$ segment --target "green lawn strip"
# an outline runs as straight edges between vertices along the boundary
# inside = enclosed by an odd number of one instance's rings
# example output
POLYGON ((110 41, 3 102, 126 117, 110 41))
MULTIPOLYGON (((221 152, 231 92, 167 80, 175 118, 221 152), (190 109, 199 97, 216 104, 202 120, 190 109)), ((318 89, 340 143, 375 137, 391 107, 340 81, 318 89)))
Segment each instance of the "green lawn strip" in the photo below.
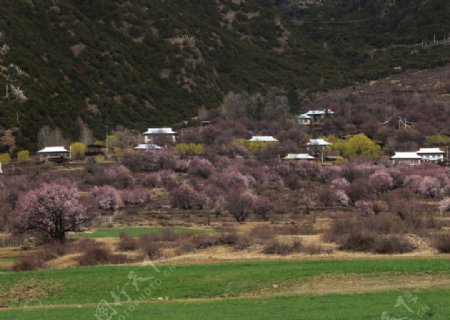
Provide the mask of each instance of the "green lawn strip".
MULTIPOLYGON (((243 320, 251 319, 270 320, 300 319, 311 320, 369 320, 382 319, 383 312, 390 317, 385 319, 448 319, 448 298, 450 294, 450 290, 435 290, 431 291, 410 292, 412 298, 418 298, 412 301, 405 297, 405 292, 388 292, 361 294, 343 295, 309 296, 296 296, 230 299, 188 302, 162 302, 124 305, 120 307, 112 306, 117 314, 111 319, 156 320, 161 319, 168 320, 211 319, 220 320, 224 319, 243 320), (395 307, 399 297, 404 297, 406 306, 395 307), (423 317, 416 314, 423 308, 428 308, 423 317)), ((96 319, 96 306, 85 307, 77 307, 48 309, 0 311, 0 319, 35 320, 81 320, 96 319)), ((105 317, 99 319, 109 319, 105 317)))
MULTIPOLYGON (((3 290, 11 290, 27 283, 42 283, 42 287, 49 287, 48 294, 38 299, 38 303, 43 305, 66 304, 81 304, 97 302, 111 297, 111 291, 116 291, 130 283, 128 276, 131 270, 140 278, 155 277, 150 280, 139 282, 140 287, 144 289, 153 285, 151 298, 166 297, 174 299, 202 298, 235 296, 247 292, 253 292, 269 288, 274 284, 287 286, 291 283, 297 283, 303 279, 307 282, 312 277, 324 274, 375 274, 380 273, 403 274, 426 273, 434 274, 450 271, 450 259, 375 259, 371 260, 333 260, 311 261, 279 261, 223 263, 200 265, 177 265, 173 270, 168 266, 159 266, 159 273, 150 266, 108 266, 77 268, 0 274, 0 283, 3 290), (158 286, 154 285, 156 280, 160 282, 158 286)), ((127 293, 134 298, 138 294, 128 285, 127 293)), ((24 300, 17 303, 8 303, 8 305, 24 305, 24 300)))
POLYGON ((211 229, 199 229, 179 227, 168 228, 164 227, 132 227, 128 228, 103 228, 95 229, 94 232, 74 233, 69 235, 70 238, 98 238, 115 237, 119 237, 121 233, 127 234, 133 237, 138 237, 142 235, 149 234, 161 233, 165 231, 171 231, 177 234, 187 234, 185 233, 201 234, 210 233, 214 231, 211 229))

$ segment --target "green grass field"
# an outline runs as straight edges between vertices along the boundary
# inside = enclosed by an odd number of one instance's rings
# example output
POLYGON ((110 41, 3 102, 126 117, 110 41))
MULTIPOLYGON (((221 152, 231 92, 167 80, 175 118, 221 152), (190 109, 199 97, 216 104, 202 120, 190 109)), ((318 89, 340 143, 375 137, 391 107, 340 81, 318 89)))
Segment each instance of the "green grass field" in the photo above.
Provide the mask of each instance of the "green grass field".
MULTIPOLYGON (((366 320, 385 319, 436 319, 448 319, 448 299, 450 291, 446 290, 438 290, 412 293, 417 298, 416 303, 409 303, 408 307, 417 314, 421 309, 426 308, 427 312, 422 316, 415 316, 403 307, 394 307, 403 292, 390 292, 350 295, 302 296, 235 299, 191 302, 167 302, 140 304, 132 304, 119 307, 113 307, 117 315, 111 319, 131 319, 135 320, 154 319, 176 320, 231 319, 235 320, 244 319, 280 320, 289 319, 322 320, 343 320, 362 319, 366 320), (393 318, 381 318, 384 312, 393 318)), ((76 307, 47 309, 7 311, 0 311, 0 319, 35 320, 48 320, 109 319, 105 318, 96 318, 96 306, 81 308, 76 307)))
POLYGON ((119 237, 121 233, 127 234, 133 237, 138 237, 146 234, 150 234, 161 233, 165 231, 169 230, 177 234, 184 234, 188 233, 199 234, 210 233, 214 231, 211 229, 200 229, 177 227, 170 228, 158 227, 132 227, 128 228, 102 228, 94 229, 94 232, 76 233, 70 234, 69 237, 74 238, 98 238, 119 237))
MULTIPOLYGON (((126 303, 113 309, 118 313, 114 319, 302 319, 380 319, 383 312, 399 319, 413 316, 406 308, 394 307, 403 292, 394 291, 353 294, 342 293, 338 294, 283 293, 277 294, 272 285, 277 284, 284 289, 299 283, 324 279, 331 275, 340 276, 344 279, 353 275, 381 278, 384 274, 392 277, 409 276, 412 281, 417 277, 450 277, 450 259, 369 259, 365 260, 317 260, 295 261, 270 261, 180 265, 110 266, 91 267, 12 273, 6 272, 0 274, 0 305, 9 306, 0 310, 0 319, 47 319, 95 319, 96 306, 103 300, 111 304, 114 300, 111 294, 124 289, 129 297, 122 295, 120 301, 126 303), (131 272, 138 277, 137 287, 133 286, 131 272), (156 301, 160 297, 168 297, 170 301, 156 301), (36 308, 32 310, 25 306, 36 308)), ((409 310, 426 306, 429 310, 421 317, 403 319, 448 319, 448 300, 450 290, 445 287, 437 290, 423 289, 413 293, 417 298, 416 303, 410 305, 409 310)))
MULTIPOLYGON (((140 277, 160 279, 162 283, 153 289, 151 297, 168 297, 172 299, 207 298, 237 296, 244 293, 257 292, 270 287, 274 283, 286 287, 299 281, 307 281, 317 276, 329 274, 373 274, 390 273, 396 275, 425 273, 432 274, 447 273, 450 269, 450 260, 442 259, 432 259, 428 260, 416 259, 388 259, 376 260, 369 260, 286 261, 224 263, 200 265, 160 266, 159 274, 152 266, 108 266, 36 271, 15 273, 10 272, 1 274, 1 285, 3 290, 12 290, 25 283, 37 282, 39 287, 49 287, 48 296, 40 299, 39 304, 45 305, 68 304, 86 304, 95 302, 110 296, 110 291, 122 286, 129 282, 128 276, 131 270, 140 277)), ((24 301, 19 301, 11 305, 22 305, 24 301)))

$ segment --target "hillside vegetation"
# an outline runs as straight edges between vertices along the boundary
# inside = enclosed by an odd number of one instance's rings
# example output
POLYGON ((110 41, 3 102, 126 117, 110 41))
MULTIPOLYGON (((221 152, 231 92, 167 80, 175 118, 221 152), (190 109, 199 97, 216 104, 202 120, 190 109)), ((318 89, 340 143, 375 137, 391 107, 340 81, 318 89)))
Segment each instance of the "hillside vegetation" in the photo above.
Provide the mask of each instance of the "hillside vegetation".
POLYGON ((104 137, 106 124, 109 128, 119 126, 142 130, 146 127, 168 125, 194 116, 201 107, 212 108, 222 104, 224 94, 231 91, 263 92, 274 85, 293 95, 348 85, 354 81, 376 78, 392 73, 394 67, 411 68, 433 67, 449 61, 450 45, 413 46, 422 41, 441 40, 450 30, 450 6, 446 0, 410 1, 363 1, 215 0, 115 1, 5 0, 0 7, 0 29, 4 34, 1 44, 7 43, 10 49, 2 64, 15 63, 25 72, 19 83, 29 100, 23 103, 10 99, 1 100, 0 121, 3 134, 10 135, 12 139, 2 138, 2 150, 12 147, 36 149, 39 135, 59 127, 65 138, 104 137))

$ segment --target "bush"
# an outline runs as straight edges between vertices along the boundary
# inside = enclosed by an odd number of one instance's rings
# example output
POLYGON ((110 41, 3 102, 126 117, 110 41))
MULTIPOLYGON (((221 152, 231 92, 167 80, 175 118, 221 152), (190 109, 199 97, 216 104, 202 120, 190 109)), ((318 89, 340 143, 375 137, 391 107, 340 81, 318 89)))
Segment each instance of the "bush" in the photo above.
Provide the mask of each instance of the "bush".
POLYGON ((79 264, 82 266, 91 266, 107 264, 121 264, 129 262, 126 256, 118 254, 114 254, 107 248, 101 245, 96 246, 88 248, 79 259, 79 264))
POLYGON ((188 143, 180 143, 175 146, 175 150, 180 154, 186 156, 198 156, 204 153, 204 148, 202 144, 188 143))
POLYGON ((189 162, 188 169, 188 173, 191 175, 198 176, 204 178, 208 178, 212 173, 214 169, 214 167, 211 163, 211 162, 206 159, 200 158, 194 158, 193 160, 189 162))
POLYGON ((193 189, 192 187, 185 183, 183 183, 177 188, 173 190, 170 194, 170 202, 173 208, 180 208, 186 210, 198 209, 202 209, 206 202, 206 197, 193 189))
POLYGON ((254 201, 254 196, 247 192, 242 193, 240 192, 232 192, 226 196, 226 200, 225 207, 228 212, 235 218, 237 222, 241 222, 245 221, 248 216, 252 211, 254 209, 253 205, 254 201))
POLYGON ((95 201, 98 208, 105 210, 116 210, 122 208, 124 205, 122 199, 116 189, 110 186, 103 186, 101 187, 95 187, 91 190, 91 194, 95 201))
POLYGON ((174 170, 177 166, 177 160, 174 154, 167 150, 148 150, 150 151, 136 152, 126 152, 122 154, 119 160, 121 164, 122 164, 134 172, 156 172, 162 170, 174 170))
POLYGON ((5 165, 6 165, 10 164, 11 160, 11 157, 9 153, 1 153, 0 156, 0 164, 5 165))
POLYGON ((28 150, 22 150, 17 153, 17 160, 19 163, 23 163, 29 161, 30 157, 30 154, 28 150))
POLYGON ((450 210, 450 198, 445 198, 439 202, 439 212, 442 214, 450 210))
POLYGON ((34 270, 41 269, 45 268, 45 262, 42 258, 38 256, 33 254, 33 255, 23 257, 16 261, 12 267, 12 271, 17 272, 34 270))
POLYGON ((80 158, 84 157, 87 148, 85 144, 81 142, 75 142, 70 145, 70 154, 72 158, 80 158))
POLYGON ((284 244, 280 243, 275 240, 264 246, 263 251, 263 253, 268 254, 287 255, 302 252, 304 248, 301 242, 297 240, 295 241, 291 244, 284 244))
POLYGON ((161 186, 162 180, 161 182, 161 177, 159 172, 155 172, 155 173, 146 174, 143 179, 142 182, 143 185, 147 187, 153 188, 161 186))
POLYGON ((138 241, 132 237, 124 233, 121 233, 119 238, 119 242, 118 243, 117 248, 122 251, 134 251, 138 249, 138 241))
POLYGON ((405 253, 414 251, 415 247, 405 236, 397 235, 379 235, 375 237, 374 247, 373 245, 372 251, 376 253, 384 254, 401 253, 405 253))
POLYGON ((160 258, 164 256, 163 255, 157 243, 150 241, 149 240, 149 239, 145 237, 141 237, 139 240, 139 247, 142 252, 145 259, 155 260, 160 258))
POLYGON ((124 190, 126 191, 122 192, 122 196, 123 200, 126 205, 142 205, 146 203, 150 200, 150 195, 149 191, 143 188, 135 188, 137 189, 128 190, 124 190))
POLYGON ((260 216, 266 221, 268 220, 268 216, 272 211, 273 213, 274 207, 271 200, 265 197, 260 196, 255 198, 254 197, 252 204, 252 211, 256 214, 260 216))
POLYGON ((448 233, 441 233, 436 235, 432 238, 432 239, 431 243, 432 247, 438 250, 438 252, 443 253, 450 253, 450 234, 448 233))

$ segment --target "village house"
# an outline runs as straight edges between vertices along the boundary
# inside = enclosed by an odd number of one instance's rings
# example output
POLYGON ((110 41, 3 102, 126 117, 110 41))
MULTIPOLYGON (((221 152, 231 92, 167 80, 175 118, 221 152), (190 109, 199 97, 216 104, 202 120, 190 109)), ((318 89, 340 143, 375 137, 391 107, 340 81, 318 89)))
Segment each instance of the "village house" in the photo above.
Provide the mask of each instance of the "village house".
POLYGON ((273 142, 278 142, 278 140, 272 136, 252 136, 252 138, 247 141, 252 142, 264 142, 268 143, 273 142))
POLYGON ((422 159, 424 161, 437 163, 445 161, 444 160, 444 154, 446 153, 438 148, 420 148, 420 149, 417 153, 422 159))
POLYGON ((421 163, 422 161, 422 157, 417 154, 417 152, 395 152, 395 155, 391 157, 392 162, 396 165, 404 164, 409 165, 417 165, 421 163))
POLYGON ((159 150, 163 148, 158 145, 154 144, 137 144, 139 145, 135 147, 134 150, 140 151, 153 150, 159 150))
POLYGON ((307 150, 308 153, 313 156, 319 159, 323 162, 325 157, 326 149, 331 143, 328 142, 323 139, 310 139, 308 143, 306 144, 307 150))
POLYGON ((297 154, 291 153, 284 157, 284 160, 289 160, 306 161, 312 161, 316 160, 316 158, 306 153, 299 153, 297 154))
POLYGON ((145 132, 143 133, 144 137, 144 144, 149 144, 161 146, 165 146, 166 147, 175 143, 176 141, 176 132, 173 131, 172 128, 150 128, 145 132))
POLYGON ((62 146, 53 146, 51 147, 46 147, 42 149, 37 152, 41 161, 49 161, 56 162, 63 161, 69 158, 70 152, 62 146))
POLYGON ((312 117, 309 116, 305 114, 300 114, 302 115, 297 116, 297 120, 299 124, 304 126, 308 126, 312 124, 312 117))
POLYGON ((300 125, 304 125, 306 126, 311 125, 324 119, 328 117, 333 115, 334 113, 335 112, 330 109, 323 109, 319 110, 310 110, 307 112, 298 116, 297 115, 297 120, 300 125))

